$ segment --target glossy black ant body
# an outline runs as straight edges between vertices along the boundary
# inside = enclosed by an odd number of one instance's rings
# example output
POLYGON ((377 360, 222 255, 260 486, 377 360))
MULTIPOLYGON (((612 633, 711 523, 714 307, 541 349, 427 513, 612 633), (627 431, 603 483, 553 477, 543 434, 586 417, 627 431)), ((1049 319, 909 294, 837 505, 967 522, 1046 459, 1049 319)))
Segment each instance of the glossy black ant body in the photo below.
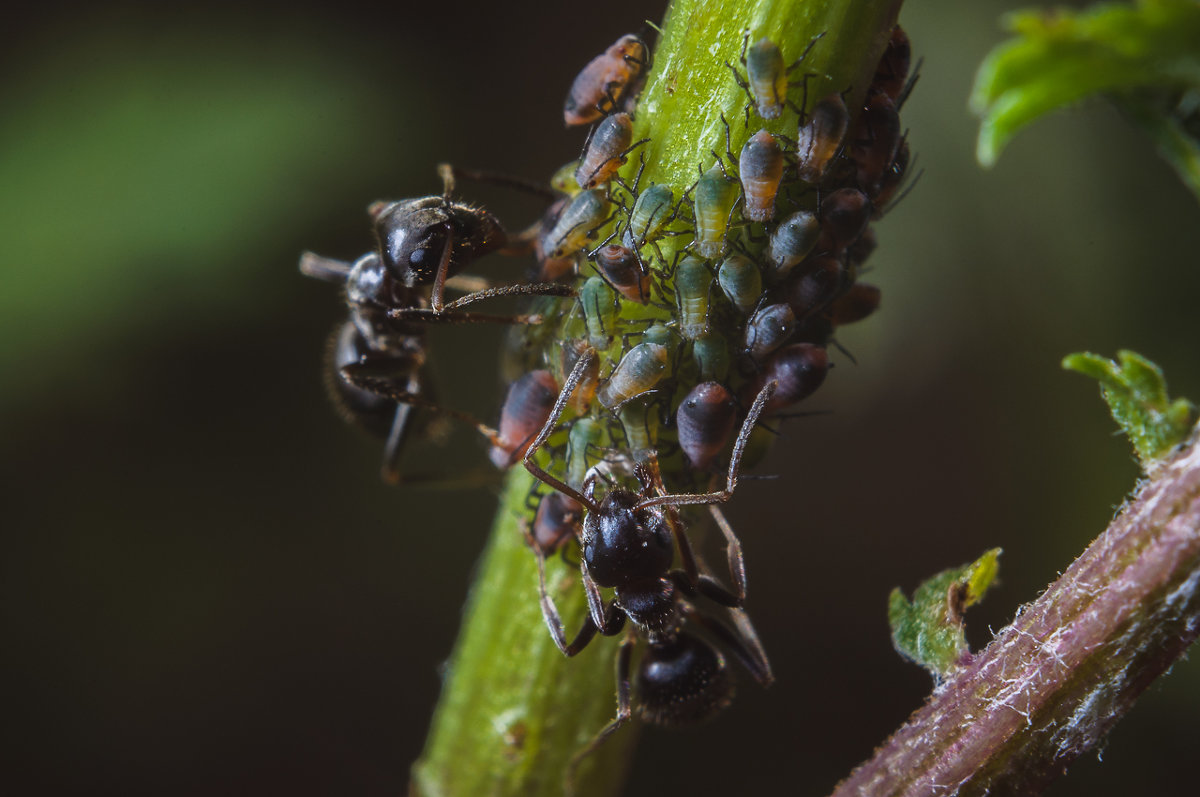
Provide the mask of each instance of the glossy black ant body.
MULTIPOLYGON (((446 286, 463 267, 479 257, 495 251, 523 252, 529 242, 510 238, 495 217, 486 210, 453 201, 450 197, 455 183, 455 170, 445 163, 438 168, 444 187, 443 195, 376 204, 370 208, 378 248, 351 263, 304 252, 299 268, 304 275, 344 285, 349 319, 338 331, 326 364, 331 395, 343 413, 386 439, 382 471, 385 482, 400 482, 399 454, 412 429, 414 409, 428 409, 455 417, 471 425, 498 447, 503 443, 494 431, 471 416, 438 407, 430 398, 426 367, 425 323, 432 322, 463 323, 536 323, 538 316, 501 316, 464 312, 458 308, 481 299, 506 295, 574 296, 572 287, 551 283, 520 284, 477 290, 447 304, 442 297, 446 286)), ((463 171, 464 176, 537 190, 519 181, 463 171)))
POLYGON ((590 613, 574 639, 568 642, 560 614, 545 587, 544 554, 537 548, 543 616, 557 645, 567 657, 577 655, 598 633, 612 637, 630 625, 617 656, 618 714, 572 762, 572 769, 632 717, 632 648, 640 634, 647 642, 637 673, 640 714, 649 721, 669 726, 704 721, 728 704, 732 696, 732 685, 722 654, 710 643, 683 628, 691 620, 709 632, 765 686, 773 681, 768 660, 741 608, 745 597, 745 575, 741 547, 728 523, 714 505, 728 500, 736 488, 741 459, 750 435, 776 388, 774 382, 763 386, 746 415, 732 452, 725 489, 701 494, 666 494, 655 460, 639 463, 633 468, 641 489, 637 492, 614 485, 599 502, 595 495, 598 470, 590 471, 580 491, 542 469, 535 461, 536 452, 545 444, 595 352, 588 349, 568 376, 547 422, 524 455, 524 464, 533 476, 578 503, 585 511, 579 535, 581 547, 580 570, 590 613), (684 505, 708 505, 727 542, 727 554, 734 585, 733 592, 699 569, 675 509, 684 505), (692 602, 697 596, 733 610, 737 632, 697 609, 692 602), (614 597, 606 603, 599 592, 602 587, 614 588, 614 597), (683 569, 670 569, 677 547, 683 569))

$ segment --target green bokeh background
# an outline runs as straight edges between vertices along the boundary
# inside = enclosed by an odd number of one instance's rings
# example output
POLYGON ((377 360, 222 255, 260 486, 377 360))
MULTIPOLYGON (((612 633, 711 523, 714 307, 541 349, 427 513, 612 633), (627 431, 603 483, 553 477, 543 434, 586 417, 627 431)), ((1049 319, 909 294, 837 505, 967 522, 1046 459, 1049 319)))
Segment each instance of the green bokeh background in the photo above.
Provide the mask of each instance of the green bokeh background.
MULTIPOLYGON (((559 105, 574 72, 595 53, 663 7, 624 0, 598 7, 521 4, 392 6, 214 2, 198 7, 143 3, 55 4, 13 11, 0 57, 0 474, 3 486, 3 581, 6 793, 55 794, 398 794, 420 749, 473 566, 491 519, 494 489, 389 489, 376 480, 379 445, 343 426, 326 405, 318 369, 323 342, 342 311, 331 287, 300 278, 294 264, 303 248, 349 259, 368 247, 367 202, 437 191, 434 163, 444 160, 542 178, 577 154, 583 134, 561 129, 559 105)), ((903 116, 924 173, 915 191, 881 224, 870 280, 884 288, 883 310, 841 336, 860 364, 835 353, 836 369, 808 407, 834 413, 793 421, 764 468, 779 480, 745 482, 728 511, 746 546, 753 614, 779 679, 767 694, 743 677, 740 700, 712 726, 677 733, 643 732, 629 794, 825 792, 924 699, 929 677, 891 651, 886 624, 887 592, 1002 545, 1001 585, 968 617, 976 644, 1040 591, 1103 528, 1138 473, 1090 383, 1057 367, 1068 351, 1134 348, 1163 365, 1174 393, 1198 398, 1200 207, 1136 132, 1102 104, 1051 117, 1019 136, 990 174, 973 163, 975 124, 964 107, 976 64, 1002 36, 997 16, 1017 3, 912 2, 901 18, 926 66, 903 116)), ((1051 794, 1191 794, 1200 670, 1186 661, 1147 694, 1097 757, 1081 760, 1051 794)), ((431 335, 446 402, 491 418, 501 402, 494 330, 445 328, 431 335)), ((447 473, 480 466, 483 447, 463 432, 428 457, 447 473)), ((517 229, 540 208, 500 190, 466 189, 517 229)), ((516 277, 525 264, 494 263, 488 273, 516 277)))

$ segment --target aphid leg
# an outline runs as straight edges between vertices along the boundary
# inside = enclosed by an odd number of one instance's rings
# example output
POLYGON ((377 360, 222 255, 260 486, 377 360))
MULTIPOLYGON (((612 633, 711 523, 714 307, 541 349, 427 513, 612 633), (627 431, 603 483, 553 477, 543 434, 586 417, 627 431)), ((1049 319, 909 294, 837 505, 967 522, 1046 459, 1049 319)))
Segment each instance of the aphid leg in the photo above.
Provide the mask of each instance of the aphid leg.
MULTIPOLYGON (((645 138, 634 143, 615 157, 623 164, 625 163, 629 154, 635 149, 649 142, 651 138, 645 138)), ((626 191, 632 195, 632 191, 629 187, 619 175, 612 178, 626 191)), ((642 163, 644 167, 644 158, 642 163)))
POLYGON ((724 115, 723 111, 720 117, 724 127, 725 135, 726 153, 729 158, 730 164, 738 163, 738 158, 732 153, 731 144, 731 135, 730 126, 724 115))
POLYGON ((723 503, 731 497, 736 489, 741 460, 750 436, 767 403, 774 394, 777 386, 777 382, 773 381, 766 384, 758 394, 747 414, 733 448, 727 477, 726 488, 720 491, 698 494, 681 494, 653 497, 642 501, 636 506, 640 510, 659 505, 689 505, 723 503))
POLYGON ((637 637, 631 632, 622 640, 616 659, 616 672, 618 707, 616 717, 598 733, 588 744, 572 757, 567 769, 564 786, 567 794, 574 794, 576 775, 580 764, 602 746, 605 741, 632 718, 632 653, 637 637))
POLYGON ((919 78, 924 58, 919 58, 903 88, 897 98, 895 106, 898 113, 900 111, 907 100, 919 78))
POLYGON ((589 493, 589 485, 586 481, 584 494, 548 473, 537 464, 534 458, 536 453, 543 447, 559 420, 574 391, 595 358, 597 353, 589 346, 580 356, 565 381, 558 397, 545 423, 535 439, 526 451, 522 463, 534 477, 555 489, 574 499, 590 511, 598 511, 598 506, 589 493))

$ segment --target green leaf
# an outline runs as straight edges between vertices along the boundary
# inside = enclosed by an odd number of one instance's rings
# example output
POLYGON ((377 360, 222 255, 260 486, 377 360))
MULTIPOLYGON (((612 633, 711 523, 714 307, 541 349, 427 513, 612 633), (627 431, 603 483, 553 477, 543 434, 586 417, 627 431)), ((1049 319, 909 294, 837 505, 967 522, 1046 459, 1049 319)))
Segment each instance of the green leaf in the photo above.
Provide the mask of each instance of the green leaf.
MULTIPOLYGON (((1195 0, 1141 0, 1135 4, 1104 3, 1078 13, 1066 9, 1023 11, 1010 14, 1004 22, 1017 36, 997 46, 980 66, 970 100, 972 111, 982 118, 976 156, 983 166, 991 166, 1016 132, 1047 112, 1078 102, 1094 94, 1107 94, 1121 104, 1125 98, 1139 103, 1143 113, 1145 101, 1153 99, 1155 123, 1185 113, 1189 105, 1180 101, 1181 96, 1200 87, 1200 5, 1195 0)), ((1155 137, 1176 167, 1196 161, 1194 136, 1190 137, 1192 153, 1189 157, 1186 137, 1181 143, 1158 133, 1155 137), (1184 144, 1182 154, 1172 149, 1184 144)), ((1180 172, 1194 189, 1200 187, 1200 173, 1180 172)))
POLYGON ((1143 468, 1147 469, 1186 438, 1195 420, 1195 408, 1188 400, 1181 398, 1171 403, 1167 393, 1165 378, 1157 365, 1133 351, 1123 350, 1118 352, 1119 363, 1091 353, 1078 353, 1067 356, 1062 363, 1065 369, 1076 371, 1100 382, 1102 395, 1109 406, 1113 417, 1132 442, 1143 468))
POLYGON ((968 652, 963 625, 963 614, 965 609, 979 602, 996 577, 1001 548, 993 548, 974 562, 944 571, 923 582, 916 590, 911 601, 897 588, 890 593, 888 613, 894 647, 904 657, 928 669, 939 679, 946 677, 968 652))

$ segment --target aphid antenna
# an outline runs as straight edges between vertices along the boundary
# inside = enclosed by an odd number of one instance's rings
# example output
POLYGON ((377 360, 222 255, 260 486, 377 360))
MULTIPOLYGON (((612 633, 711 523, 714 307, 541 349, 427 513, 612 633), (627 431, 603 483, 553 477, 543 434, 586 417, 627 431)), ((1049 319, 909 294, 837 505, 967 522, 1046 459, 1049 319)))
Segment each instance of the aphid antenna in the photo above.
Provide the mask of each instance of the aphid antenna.
MULTIPOLYGON (((923 168, 910 179, 906 179, 906 184, 901 193, 889 202, 880 212, 881 216, 892 211, 897 205, 909 195, 926 171, 923 168)), ((910 168, 917 163, 917 155, 914 155, 910 168)))
POLYGON ((896 100, 896 110, 899 112, 909 97, 920 76, 920 71, 923 65, 924 58, 920 57, 913 68, 912 72, 896 100))
MULTIPOLYGON (((850 351, 835 338, 830 337, 829 342, 839 350, 852 364, 856 366, 858 365, 858 361, 850 351)), ((830 362, 830 368, 834 368, 835 364, 830 362)))

